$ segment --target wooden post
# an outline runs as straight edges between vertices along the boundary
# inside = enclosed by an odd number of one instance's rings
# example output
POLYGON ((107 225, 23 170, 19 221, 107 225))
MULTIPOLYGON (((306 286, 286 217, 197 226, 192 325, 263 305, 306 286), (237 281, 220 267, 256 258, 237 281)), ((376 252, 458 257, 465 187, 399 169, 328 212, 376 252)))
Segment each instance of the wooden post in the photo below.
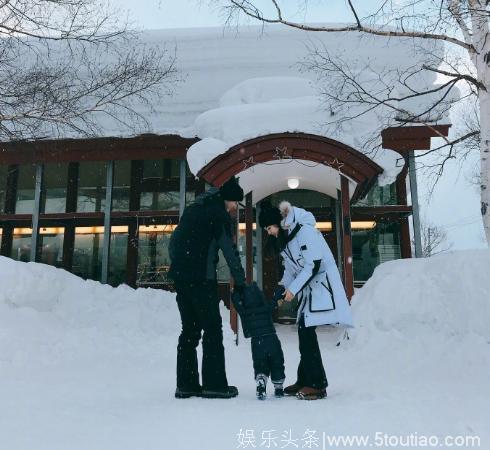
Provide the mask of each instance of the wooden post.
POLYGON ((245 203, 246 207, 245 211, 246 233, 246 279, 247 283, 251 283, 253 280, 253 216, 252 195, 252 191, 246 195, 245 203))
POLYGON ((341 219, 340 223, 342 234, 342 246, 343 250, 342 254, 343 262, 343 280, 348 300, 350 301, 354 293, 353 272, 352 241, 351 227, 350 208, 349 185, 349 180, 341 174, 341 219))

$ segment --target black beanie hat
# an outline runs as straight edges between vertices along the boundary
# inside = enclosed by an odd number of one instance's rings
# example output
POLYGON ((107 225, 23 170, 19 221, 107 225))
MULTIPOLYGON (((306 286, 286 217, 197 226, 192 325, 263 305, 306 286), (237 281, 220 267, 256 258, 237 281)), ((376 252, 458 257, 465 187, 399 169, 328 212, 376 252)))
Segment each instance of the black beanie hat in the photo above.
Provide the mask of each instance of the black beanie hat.
POLYGON ((240 186, 238 180, 234 175, 229 180, 224 183, 219 189, 220 194, 223 200, 234 201, 242 201, 244 196, 243 190, 240 186))
POLYGON ((279 228, 281 223, 282 217, 280 211, 277 207, 273 207, 270 203, 263 206, 260 211, 259 218, 259 224, 261 228, 265 228, 271 225, 277 225, 279 228))

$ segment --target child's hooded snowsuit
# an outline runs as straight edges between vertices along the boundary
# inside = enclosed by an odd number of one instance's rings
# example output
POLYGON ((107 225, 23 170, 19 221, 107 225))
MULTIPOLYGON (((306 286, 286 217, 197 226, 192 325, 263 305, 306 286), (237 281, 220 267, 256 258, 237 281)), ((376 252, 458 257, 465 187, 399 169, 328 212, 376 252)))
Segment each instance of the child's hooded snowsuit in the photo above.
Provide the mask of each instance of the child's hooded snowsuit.
POLYGON ((272 313, 277 304, 276 302, 267 302, 264 295, 255 282, 246 286, 241 293, 235 293, 232 298, 235 307, 240 316, 244 335, 246 338, 251 337, 251 342, 252 354, 255 376, 259 374, 264 374, 271 377, 272 382, 282 383, 285 377, 284 370, 284 358, 280 342, 277 336, 275 328, 272 319, 272 313))

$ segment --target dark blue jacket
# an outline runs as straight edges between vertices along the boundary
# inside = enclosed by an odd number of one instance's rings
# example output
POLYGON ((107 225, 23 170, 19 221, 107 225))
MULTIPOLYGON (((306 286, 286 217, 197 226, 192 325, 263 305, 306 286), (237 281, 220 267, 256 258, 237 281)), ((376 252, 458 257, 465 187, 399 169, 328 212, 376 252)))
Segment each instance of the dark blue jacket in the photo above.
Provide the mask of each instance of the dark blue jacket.
POLYGON ((276 332, 272 318, 272 314, 277 305, 278 298, 275 294, 273 301, 267 301, 263 293, 254 281, 243 289, 235 290, 232 296, 232 300, 236 310, 240 316, 243 332, 245 337, 257 337, 269 334, 275 334, 276 332))

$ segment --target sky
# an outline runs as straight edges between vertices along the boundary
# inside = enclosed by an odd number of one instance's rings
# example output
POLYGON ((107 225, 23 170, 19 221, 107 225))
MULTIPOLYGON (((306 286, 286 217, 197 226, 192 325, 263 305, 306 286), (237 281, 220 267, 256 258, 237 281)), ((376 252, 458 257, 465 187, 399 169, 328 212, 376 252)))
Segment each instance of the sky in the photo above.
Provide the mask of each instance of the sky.
MULTIPOLYGON (((220 7, 220 1, 200 0, 140 0, 136 2, 132 0, 113 0, 114 5, 121 9, 129 12, 131 19, 136 26, 148 29, 223 26, 225 15, 220 7)), ((283 2, 283 11, 289 18, 300 21, 315 22, 339 22, 352 21, 351 16, 346 8, 344 0, 307 0, 288 0, 283 2)), ((259 0, 256 4, 264 7, 264 11, 273 13, 270 0, 259 0)), ((377 2, 372 0, 362 0, 364 7, 377 2)))
MULTIPOLYGON (((448 235, 448 240, 454 249, 480 248, 484 246, 484 234, 479 211, 480 207, 478 187, 470 182, 478 163, 478 155, 474 155, 465 162, 461 168, 459 163, 449 164, 442 178, 431 195, 429 188, 430 184, 424 173, 418 172, 419 199, 422 221, 433 226, 444 227, 448 235)), ((225 16, 217 1, 201 0, 138 0, 113 0, 115 6, 126 12, 133 26, 138 29, 190 28, 197 27, 223 27, 225 22, 225 16)), ((344 0, 284 0, 283 14, 290 19, 307 22, 351 22, 352 18, 344 0)), ((361 0, 359 12, 361 16, 379 2, 375 0, 361 0)), ((259 0, 256 4, 265 7, 264 11, 274 12, 269 8, 270 0, 259 0)))

